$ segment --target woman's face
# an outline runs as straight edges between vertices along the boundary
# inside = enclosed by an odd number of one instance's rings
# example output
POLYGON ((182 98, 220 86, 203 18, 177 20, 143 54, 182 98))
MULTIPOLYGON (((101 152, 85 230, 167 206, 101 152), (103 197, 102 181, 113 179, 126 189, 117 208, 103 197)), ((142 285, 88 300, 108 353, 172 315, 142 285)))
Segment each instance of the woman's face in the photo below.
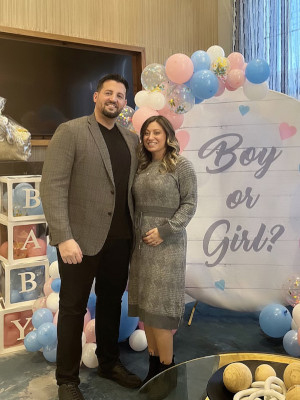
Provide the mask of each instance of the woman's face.
POLYGON ((167 139, 166 134, 164 130, 158 122, 154 121, 148 125, 143 138, 143 144, 146 149, 152 154, 152 160, 160 160, 164 157, 167 145, 166 144, 167 139))

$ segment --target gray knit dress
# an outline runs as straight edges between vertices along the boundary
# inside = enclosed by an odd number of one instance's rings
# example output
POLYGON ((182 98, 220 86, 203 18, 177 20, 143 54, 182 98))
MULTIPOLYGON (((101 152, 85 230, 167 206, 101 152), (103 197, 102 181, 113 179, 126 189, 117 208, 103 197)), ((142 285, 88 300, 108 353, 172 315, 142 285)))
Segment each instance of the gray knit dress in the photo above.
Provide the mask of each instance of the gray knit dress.
POLYGON ((135 233, 136 243, 130 264, 128 312, 129 316, 137 316, 146 324, 153 327, 164 329, 177 329, 184 311, 185 276, 186 258, 186 227, 196 211, 197 199, 197 181, 194 169, 190 161, 180 155, 175 172, 169 173, 159 173, 160 161, 154 161, 144 170, 136 176, 133 188, 136 212, 135 223, 135 233), (160 235, 164 241, 159 245, 155 247, 145 244, 142 239, 146 232, 157 227, 160 235))

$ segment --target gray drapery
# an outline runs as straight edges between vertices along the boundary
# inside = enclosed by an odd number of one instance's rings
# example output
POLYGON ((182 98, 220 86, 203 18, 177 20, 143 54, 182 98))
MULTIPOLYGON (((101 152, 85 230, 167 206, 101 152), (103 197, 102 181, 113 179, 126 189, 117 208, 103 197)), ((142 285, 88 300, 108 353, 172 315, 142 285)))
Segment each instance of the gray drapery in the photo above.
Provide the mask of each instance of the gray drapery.
POLYGON ((300 0, 234 0, 233 5, 234 26, 233 27, 233 50, 239 52, 244 55, 246 62, 256 58, 261 58, 266 60, 270 66, 270 72, 269 85, 270 89, 287 94, 293 97, 300 99, 300 0))

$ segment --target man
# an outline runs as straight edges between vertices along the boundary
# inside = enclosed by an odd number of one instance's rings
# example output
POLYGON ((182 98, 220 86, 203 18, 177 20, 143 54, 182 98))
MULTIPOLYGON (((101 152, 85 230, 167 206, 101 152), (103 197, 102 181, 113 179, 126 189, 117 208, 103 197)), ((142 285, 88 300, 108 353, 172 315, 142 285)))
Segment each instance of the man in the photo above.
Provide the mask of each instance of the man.
POLYGON ((126 287, 132 242, 133 203, 131 195, 131 188, 137 165, 135 150, 138 143, 137 135, 117 125, 116 120, 126 103, 127 81, 116 73, 101 78, 93 97, 95 106, 93 115, 69 121, 60 125, 49 144, 42 174, 41 193, 44 211, 49 227, 51 245, 59 246, 58 258, 61 281, 58 327, 57 369, 56 375, 60 400, 84 399, 79 387, 79 370, 82 350, 81 341, 84 317, 93 280, 96 278, 95 292, 97 296, 96 313, 96 330, 97 348, 96 353, 99 363, 98 374, 103 377, 114 380, 123 386, 132 388, 139 387, 141 383, 140 379, 125 368, 119 360, 118 340, 122 295, 126 287))

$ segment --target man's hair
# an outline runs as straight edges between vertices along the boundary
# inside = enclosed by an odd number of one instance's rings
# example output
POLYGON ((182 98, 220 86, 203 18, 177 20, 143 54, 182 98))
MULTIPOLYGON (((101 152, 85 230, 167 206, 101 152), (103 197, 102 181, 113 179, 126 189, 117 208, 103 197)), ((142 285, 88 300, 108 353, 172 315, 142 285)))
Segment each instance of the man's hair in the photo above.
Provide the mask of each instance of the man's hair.
POLYGON ((102 89, 104 82, 111 80, 121 83, 125 86, 126 92, 128 91, 129 87, 129 85, 126 79, 120 75, 118 74, 109 74, 104 76, 98 81, 97 88, 97 92, 98 92, 102 89))

